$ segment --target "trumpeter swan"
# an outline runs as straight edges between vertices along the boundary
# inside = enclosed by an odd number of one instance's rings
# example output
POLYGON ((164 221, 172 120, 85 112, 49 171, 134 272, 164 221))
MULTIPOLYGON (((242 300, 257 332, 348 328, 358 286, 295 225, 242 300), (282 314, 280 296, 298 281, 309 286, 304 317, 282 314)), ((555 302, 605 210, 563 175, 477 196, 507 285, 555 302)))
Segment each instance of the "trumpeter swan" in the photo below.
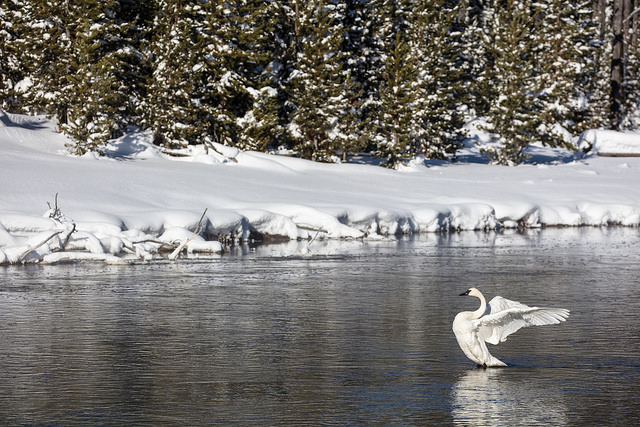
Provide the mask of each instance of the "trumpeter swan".
POLYGON ((453 322, 453 331, 460 347, 468 358, 482 367, 496 367, 507 366, 503 362, 491 355, 488 350, 486 342, 496 345, 500 342, 504 342, 508 336, 523 327, 556 324, 566 320, 570 313, 568 309, 531 307, 496 295, 487 305, 484 295, 476 288, 471 288, 459 296, 474 296, 480 299, 480 306, 475 312, 464 311, 457 314, 453 322))

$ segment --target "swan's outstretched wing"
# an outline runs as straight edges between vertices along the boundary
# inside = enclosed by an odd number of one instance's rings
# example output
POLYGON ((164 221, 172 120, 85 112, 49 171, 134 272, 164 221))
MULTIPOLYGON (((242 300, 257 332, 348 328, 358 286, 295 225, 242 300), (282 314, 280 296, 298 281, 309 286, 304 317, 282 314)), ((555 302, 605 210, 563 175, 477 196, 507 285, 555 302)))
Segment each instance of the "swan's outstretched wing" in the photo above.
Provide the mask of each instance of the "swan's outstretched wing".
POLYGON ((520 303, 497 296, 489 302, 486 315, 475 321, 479 336, 485 341, 495 345, 506 340, 509 335, 524 327, 556 324, 566 320, 569 315, 569 310, 556 308, 548 308, 530 307, 520 303))
POLYGON ((493 314, 513 308, 523 309, 524 310, 530 308, 530 307, 524 304, 504 298, 500 296, 496 296, 488 302, 486 312, 485 310, 485 315, 493 314))

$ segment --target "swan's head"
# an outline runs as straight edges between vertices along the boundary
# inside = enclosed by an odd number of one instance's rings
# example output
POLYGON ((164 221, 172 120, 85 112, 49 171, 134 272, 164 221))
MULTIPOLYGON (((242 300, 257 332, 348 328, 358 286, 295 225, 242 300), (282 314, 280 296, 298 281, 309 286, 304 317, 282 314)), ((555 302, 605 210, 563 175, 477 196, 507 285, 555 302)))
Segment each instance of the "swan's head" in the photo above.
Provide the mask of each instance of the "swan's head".
POLYGON ((480 291, 477 288, 473 287, 458 296, 474 296, 480 298, 482 295, 480 291))

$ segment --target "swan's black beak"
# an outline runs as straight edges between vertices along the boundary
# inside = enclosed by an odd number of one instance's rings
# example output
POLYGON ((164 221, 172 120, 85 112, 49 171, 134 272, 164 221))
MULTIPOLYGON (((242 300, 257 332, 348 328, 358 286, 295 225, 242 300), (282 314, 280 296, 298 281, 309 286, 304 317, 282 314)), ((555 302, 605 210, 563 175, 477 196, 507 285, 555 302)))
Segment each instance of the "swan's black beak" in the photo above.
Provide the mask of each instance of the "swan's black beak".
POLYGON ((467 296, 469 294, 470 290, 467 290, 467 291, 459 295, 460 296, 467 296))

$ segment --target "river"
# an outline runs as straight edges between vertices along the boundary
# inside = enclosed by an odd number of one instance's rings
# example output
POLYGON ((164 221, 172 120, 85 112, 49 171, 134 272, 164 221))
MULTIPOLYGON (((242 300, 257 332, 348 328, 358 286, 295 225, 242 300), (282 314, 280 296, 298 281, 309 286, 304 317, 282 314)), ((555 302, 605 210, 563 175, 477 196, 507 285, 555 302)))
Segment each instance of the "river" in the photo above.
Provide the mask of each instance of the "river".
POLYGON ((252 248, 240 247, 221 257, 127 266, 92 264, 9 266, 0 269, 0 425, 174 425, 178 424, 301 425, 571 425, 596 424, 637 425, 640 420, 640 336, 638 316, 640 309, 640 230, 633 228, 588 228, 499 233, 435 234, 397 241, 293 243, 252 248), (490 352, 510 366, 500 369, 479 369, 463 355, 450 328, 456 312, 477 309, 477 299, 457 296, 471 286, 479 287, 488 298, 498 294, 530 305, 563 307, 572 310, 567 323, 522 329, 490 352))

